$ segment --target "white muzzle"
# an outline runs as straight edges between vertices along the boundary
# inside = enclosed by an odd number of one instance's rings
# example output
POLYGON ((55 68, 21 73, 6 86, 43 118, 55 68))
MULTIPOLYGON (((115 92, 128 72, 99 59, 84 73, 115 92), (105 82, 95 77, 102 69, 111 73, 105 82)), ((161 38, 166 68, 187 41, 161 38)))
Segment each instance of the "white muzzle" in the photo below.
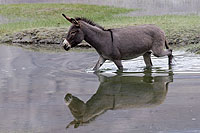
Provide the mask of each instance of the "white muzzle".
POLYGON ((63 44, 63 48, 67 51, 71 48, 71 46, 67 40, 65 39, 64 38, 63 44))

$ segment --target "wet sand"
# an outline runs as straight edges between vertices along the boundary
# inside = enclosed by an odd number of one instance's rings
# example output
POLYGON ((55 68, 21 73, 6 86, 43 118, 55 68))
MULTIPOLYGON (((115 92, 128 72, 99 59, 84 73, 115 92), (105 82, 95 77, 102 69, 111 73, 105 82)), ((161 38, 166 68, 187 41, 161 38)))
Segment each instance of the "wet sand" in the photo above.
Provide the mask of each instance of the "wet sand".
POLYGON ((98 76, 89 71, 98 59, 98 55, 93 51, 86 51, 82 52, 73 50, 69 52, 51 53, 43 53, 26 50, 20 48, 0 45, 0 52, 0 115, 1 119, 0 124, 0 132, 50 132, 54 133, 67 132, 71 133, 104 132, 109 132, 113 133, 120 132, 130 133, 135 132, 148 132, 193 133, 200 132, 200 116, 199 112, 200 108, 200 73, 197 73, 200 68, 198 61, 199 56, 182 53, 180 52, 175 52, 177 59, 177 64, 172 71, 167 69, 167 61, 165 57, 157 61, 157 57, 153 59, 154 67, 150 73, 143 70, 144 64, 140 58, 134 60, 123 62, 128 69, 123 73, 115 73, 116 70, 109 61, 102 67, 102 71, 98 76), (68 129, 64 128, 73 120, 75 116, 70 109, 65 104, 64 97, 67 93, 71 93, 75 97, 83 101, 87 108, 83 116, 89 119, 89 122, 81 123, 76 129, 72 124, 68 129), (196 62, 192 71, 189 65, 183 62, 190 57, 191 62, 196 62), (184 63, 186 67, 181 67, 184 63))

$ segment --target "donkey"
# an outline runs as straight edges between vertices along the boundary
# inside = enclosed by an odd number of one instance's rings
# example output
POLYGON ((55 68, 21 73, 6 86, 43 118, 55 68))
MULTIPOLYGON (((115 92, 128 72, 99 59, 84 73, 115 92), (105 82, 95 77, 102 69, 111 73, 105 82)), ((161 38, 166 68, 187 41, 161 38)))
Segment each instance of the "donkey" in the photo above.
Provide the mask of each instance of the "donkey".
POLYGON ((117 75, 113 77, 107 77, 103 75, 97 74, 100 80, 100 84, 96 93, 86 102, 83 101, 77 97, 69 93, 65 95, 64 100, 75 119, 67 125, 68 129, 72 124, 76 129, 80 125, 91 122, 95 118, 102 114, 108 110, 128 109, 152 107, 162 104, 166 97, 168 89, 168 84, 173 81, 173 73, 170 72, 167 76, 153 76, 148 73, 143 76, 144 77, 138 76, 125 76, 117 75))
POLYGON ((119 70, 123 70, 123 66, 121 60, 126 60, 135 58, 143 55, 144 61, 148 69, 152 66, 151 55, 152 52, 154 56, 159 57, 168 56, 168 63, 170 67, 171 65, 173 56, 172 51, 168 46, 164 32, 158 27, 154 25, 150 24, 141 25, 135 26, 130 26, 122 28, 106 29, 99 25, 85 18, 71 18, 66 16, 62 14, 72 25, 69 29, 66 37, 63 42, 63 47, 67 52, 71 48, 76 46, 84 40, 96 49, 100 57, 93 69, 93 70, 97 71, 107 59, 113 61, 119 70))

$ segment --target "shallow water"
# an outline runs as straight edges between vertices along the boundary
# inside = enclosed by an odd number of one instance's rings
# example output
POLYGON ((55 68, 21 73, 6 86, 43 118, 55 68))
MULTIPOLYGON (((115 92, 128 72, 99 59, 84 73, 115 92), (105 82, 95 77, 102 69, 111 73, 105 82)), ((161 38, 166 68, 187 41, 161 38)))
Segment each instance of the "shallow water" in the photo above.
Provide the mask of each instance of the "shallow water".
MULTIPOLYGON (((52 53, 44 53, 31 51, 16 47, 0 45, 0 119, 0 132, 54 132, 52 133, 61 132, 85 133, 90 132, 124 132, 128 133, 137 132, 162 132, 179 133, 200 132, 200 116, 199 112, 200 108, 200 73, 198 73, 200 69, 200 56, 182 52, 175 51, 175 66, 169 70, 167 64, 167 58, 157 58, 153 57, 153 61, 154 67, 150 70, 144 70, 144 64, 141 58, 122 62, 126 69, 124 73, 119 73, 114 65, 110 62, 106 62, 99 73, 95 74, 90 71, 98 58, 96 52, 88 50, 80 51, 73 50, 68 52, 52 53), (67 94, 73 96, 69 108, 65 105, 64 96, 67 94), (72 123, 67 130, 65 127, 76 118, 84 123, 74 122, 76 129, 72 123), (76 109, 75 113, 72 109, 76 109)), ((70 97, 67 97, 69 101, 70 97)))
POLYGON ((39 0, 41 1, 35 0, 0 0, 0 4, 22 3, 78 3, 89 4, 106 5, 120 7, 131 8, 135 8, 142 9, 135 12, 130 13, 129 15, 137 16, 148 15, 156 15, 173 14, 177 14, 181 15, 186 14, 200 14, 200 1, 198 0, 147 0, 104 0, 98 1, 100 0, 39 0))

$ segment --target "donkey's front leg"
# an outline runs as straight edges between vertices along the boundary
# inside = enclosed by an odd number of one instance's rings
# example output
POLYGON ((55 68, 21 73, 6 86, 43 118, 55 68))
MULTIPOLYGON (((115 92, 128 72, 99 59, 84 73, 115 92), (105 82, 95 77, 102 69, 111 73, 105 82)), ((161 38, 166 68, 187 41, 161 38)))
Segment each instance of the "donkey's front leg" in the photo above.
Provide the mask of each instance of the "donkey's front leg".
POLYGON ((100 55, 99 59, 96 64, 94 68, 92 69, 96 71, 97 70, 101 67, 106 60, 107 59, 105 59, 101 56, 100 55))
POLYGON ((123 66, 121 60, 113 60, 113 61, 120 71, 123 70, 123 66))

